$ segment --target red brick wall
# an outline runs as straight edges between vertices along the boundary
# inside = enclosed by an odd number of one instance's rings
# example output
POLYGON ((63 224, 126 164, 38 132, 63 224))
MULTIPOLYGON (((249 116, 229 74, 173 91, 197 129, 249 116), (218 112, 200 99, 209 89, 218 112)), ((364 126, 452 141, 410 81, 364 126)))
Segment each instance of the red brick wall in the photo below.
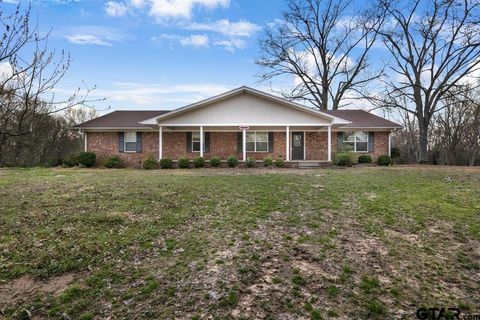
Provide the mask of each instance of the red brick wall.
MULTIPOLYGON (((388 154, 388 137, 389 131, 374 132, 374 153, 361 152, 353 154, 358 157, 362 154, 367 154, 371 155, 374 162, 376 162, 376 159, 381 155, 388 154)), ((334 159, 334 155, 337 149, 337 136, 336 132, 332 132, 332 160, 334 159)))
POLYGON ((150 155, 154 156, 156 159, 158 156, 158 133, 150 132, 142 132, 142 153, 120 153, 118 149, 119 133, 117 132, 87 132, 87 150, 90 151, 95 152, 97 156, 97 164, 100 164, 105 157, 117 155, 124 161, 127 166, 134 167, 140 167, 143 159, 150 155))
MULTIPOLYGON (((123 159, 127 166, 139 167, 143 159, 150 155, 156 158, 158 157, 158 132, 144 132, 142 136, 142 153, 118 153, 118 132, 89 132, 87 135, 87 150, 95 152, 99 163, 107 156, 117 155, 123 159)), ((233 154, 242 160, 242 153, 237 151, 237 132, 210 132, 210 152, 205 152, 203 156, 207 159, 214 155, 219 156, 224 159, 233 154)), ((163 156, 177 159, 182 156, 186 156, 192 158, 200 154, 197 152, 186 152, 186 132, 163 132, 163 156)), ((327 160, 327 132, 305 132, 306 160, 327 160)), ((267 153, 256 153, 248 152, 247 156, 255 157, 258 160, 262 160, 268 156, 275 158, 281 155, 285 160, 285 132, 274 132, 274 150, 267 153)), ((388 154, 388 132, 375 132, 375 148, 372 155, 374 159, 383 154, 388 154)), ((332 132, 332 160, 337 148, 337 136, 336 132, 332 132)))

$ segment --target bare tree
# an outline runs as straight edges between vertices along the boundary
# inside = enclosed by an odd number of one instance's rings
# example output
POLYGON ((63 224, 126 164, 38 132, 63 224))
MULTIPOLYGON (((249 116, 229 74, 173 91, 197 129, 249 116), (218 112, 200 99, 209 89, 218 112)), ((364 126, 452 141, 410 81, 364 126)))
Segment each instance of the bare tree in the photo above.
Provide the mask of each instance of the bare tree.
POLYGON ((400 109, 417 117, 419 137, 419 162, 427 161, 429 129, 433 115, 449 106, 447 98, 455 92, 456 97, 463 97, 469 88, 466 84, 468 78, 472 78, 475 72, 480 71, 480 16, 478 0, 422 0, 398 1, 380 0, 380 11, 386 12, 387 22, 378 29, 387 50, 391 58, 391 77, 385 81, 387 89, 383 99, 379 102, 382 107, 392 107, 400 109))
POLYGON ((266 28, 266 38, 259 43, 264 54, 255 62, 263 68, 260 80, 270 82, 275 78, 287 76, 291 82, 292 75, 295 82, 293 90, 284 90, 280 92, 286 99, 307 101, 322 110, 337 109, 348 103, 346 98, 350 99, 362 97, 366 95, 368 83, 382 75, 381 69, 374 73, 368 61, 368 56, 377 38, 376 30, 382 25, 383 18, 375 13, 352 16, 352 6, 350 0, 291 0, 281 22, 266 28))
POLYGON ((32 27, 30 19, 31 8, 22 9, 20 3, 13 13, 6 13, 3 7, 3 2, 0 1, 0 64, 4 71, 0 75, 0 136, 3 140, 13 136, 19 136, 26 135, 32 132, 32 127, 37 118, 71 108, 80 105, 85 105, 96 100, 89 100, 88 96, 93 88, 79 88, 73 92, 67 98, 59 99, 53 94, 54 90, 69 68, 71 60, 69 56, 62 51, 59 55, 53 50, 48 50, 48 35, 41 36, 36 26, 32 27))
POLYGON ((473 165, 480 155, 480 97, 474 91, 470 91, 469 94, 470 99, 459 99, 454 95, 447 99, 449 107, 435 114, 433 121, 431 144, 436 163, 452 165, 473 165))

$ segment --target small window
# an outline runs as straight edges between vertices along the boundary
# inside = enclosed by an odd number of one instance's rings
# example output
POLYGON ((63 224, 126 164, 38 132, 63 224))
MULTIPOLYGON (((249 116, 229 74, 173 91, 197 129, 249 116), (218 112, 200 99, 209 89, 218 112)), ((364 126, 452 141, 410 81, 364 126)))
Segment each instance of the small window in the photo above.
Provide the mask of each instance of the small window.
POLYGON ((124 148, 125 152, 136 152, 137 148, 136 149, 137 141, 137 133, 134 131, 128 131, 124 133, 124 148))
MULTIPOLYGON (((192 151, 195 152, 200 152, 200 143, 201 145, 200 137, 200 133, 198 132, 192 132, 192 151)), ((203 150, 205 153, 205 143, 204 141, 203 150)), ((204 140, 205 142, 205 139, 204 140)))
POLYGON ((351 132, 345 132, 344 135, 344 139, 343 143, 345 148, 352 151, 357 152, 367 152, 368 150, 368 134, 367 132, 359 131, 353 131, 351 132))
POLYGON ((268 132, 247 132, 246 143, 246 151, 249 152, 268 152, 268 132))

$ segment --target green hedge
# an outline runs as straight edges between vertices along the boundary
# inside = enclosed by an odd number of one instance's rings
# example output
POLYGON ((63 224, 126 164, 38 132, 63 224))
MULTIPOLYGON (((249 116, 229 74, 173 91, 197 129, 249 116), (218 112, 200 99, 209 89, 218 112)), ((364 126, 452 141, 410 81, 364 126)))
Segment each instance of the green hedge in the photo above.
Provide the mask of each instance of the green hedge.
POLYGON ((104 159, 102 163, 104 167, 109 168, 122 168, 125 166, 123 160, 118 157, 119 156, 112 156, 104 159))
POLYGON ((158 161, 152 156, 150 156, 145 159, 144 158, 143 165, 142 163, 144 169, 149 170, 158 169, 160 165, 158 161))
POLYGON ((182 169, 186 169, 189 168, 189 163, 190 161, 188 157, 180 157, 178 160, 178 167, 182 169))
POLYGON ((266 167, 270 167, 273 166, 273 161, 272 157, 268 156, 269 157, 265 157, 263 161, 263 165, 266 167))
POLYGON ((383 166, 388 166, 392 164, 392 160, 390 156, 388 155, 382 155, 378 157, 377 161, 378 165, 383 166))
POLYGON ((173 163, 172 159, 168 157, 165 157, 160 160, 160 168, 163 169, 172 169, 173 165, 173 163))
POLYGON ((193 163, 195 168, 201 168, 205 166, 205 160, 204 158, 200 156, 197 156, 193 158, 193 163))
POLYGON ((358 163, 364 164, 368 164, 372 163, 372 159, 371 156, 367 155, 360 155, 358 159, 358 163))
POLYGON ((335 164, 338 166, 351 166, 353 162, 352 159, 352 154, 349 152, 340 152, 336 154, 335 159, 335 164))
POLYGON ((238 164, 238 158, 236 156, 232 155, 227 158, 227 163, 229 167, 236 167, 238 164))
POLYGON ((215 167, 219 167, 221 164, 221 158, 217 156, 214 156, 210 158, 210 166, 215 167))

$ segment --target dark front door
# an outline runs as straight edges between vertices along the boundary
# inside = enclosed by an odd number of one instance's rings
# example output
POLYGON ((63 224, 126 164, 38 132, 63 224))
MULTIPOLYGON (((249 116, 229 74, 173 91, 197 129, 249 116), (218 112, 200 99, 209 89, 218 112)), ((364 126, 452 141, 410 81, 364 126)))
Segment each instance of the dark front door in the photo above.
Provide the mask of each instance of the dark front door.
POLYGON ((304 132, 292 132, 292 160, 304 160, 304 132))

